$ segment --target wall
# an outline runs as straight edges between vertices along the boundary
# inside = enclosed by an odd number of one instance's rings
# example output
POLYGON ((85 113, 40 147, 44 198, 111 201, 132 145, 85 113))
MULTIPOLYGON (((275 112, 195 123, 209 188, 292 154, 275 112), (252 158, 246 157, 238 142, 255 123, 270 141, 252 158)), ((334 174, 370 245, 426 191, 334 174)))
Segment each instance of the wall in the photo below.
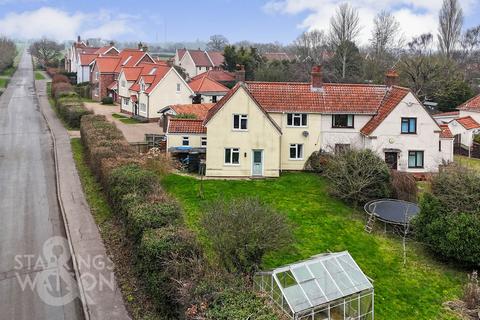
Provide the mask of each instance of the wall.
POLYGON ((454 152, 454 140, 452 139, 440 139, 442 146, 442 151, 441 149, 443 160, 448 163, 449 162, 453 162, 454 160, 453 156, 454 152))
POLYGON ((89 82, 90 80, 90 67, 88 66, 79 66, 77 70, 77 83, 89 82))
POLYGON ((452 121, 449 125, 449 127, 451 131, 454 136, 460 134, 461 136, 461 144, 462 144, 467 147, 472 145, 473 140, 474 130, 468 130, 464 128, 461 124, 456 121, 452 121))
POLYGON ((409 93, 400 103, 374 131, 367 140, 370 140, 367 146, 377 152, 383 159, 385 150, 392 149, 396 149, 400 150, 398 161, 398 169, 402 171, 413 172, 434 172, 438 171, 438 166, 442 164, 444 154, 439 151, 440 128, 423 107, 419 103, 412 93, 409 93), (408 168, 408 150, 415 151, 424 151, 424 168, 418 169, 408 168), (401 117, 417 117, 417 134, 401 134, 401 117), (411 103, 411 106, 406 105, 411 103))
POLYGON ((167 150, 171 147, 175 147, 182 146, 183 138, 183 137, 188 136, 189 138, 189 146, 194 147, 192 148, 202 147, 201 142, 201 137, 205 137, 208 135, 204 134, 167 134, 167 150))
POLYGON ((185 53, 185 54, 180 63, 179 66, 183 68, 190 78, 191 78, 197 75, 197 69, 191 57, 188 53, 185 53))
POLYGON ((243 88, 239 88, 236 92, 215 115, 207 124, 207 150, 206 161, 207 165, 206 172, 206 176, 245 177, 251 176, 252 170, 252 149, 263 149, 263 166, 264 176, 271 177, 275 177, 279 176, 280 155, 280 133, 245 91, 243 88), (248 114, 248 131, 233 131, 232 126, 234 113, 241 114, 248 114), (229 165, 224 163, 224 155, 226 147, 233 148, 240 148, 239 165, 229 165))

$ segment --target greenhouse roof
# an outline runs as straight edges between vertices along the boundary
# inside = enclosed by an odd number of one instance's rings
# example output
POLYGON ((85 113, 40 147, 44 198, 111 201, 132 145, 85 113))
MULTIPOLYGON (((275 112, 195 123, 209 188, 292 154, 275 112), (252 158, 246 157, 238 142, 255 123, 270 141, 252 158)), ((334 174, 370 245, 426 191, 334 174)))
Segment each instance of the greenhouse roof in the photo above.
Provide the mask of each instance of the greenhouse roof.
POLYGON ((361 292, 365 290, 373 289, 373 285, 369 279, 362 271, 347 251, 342 252, 325 254, 315 256, 308 260, 275 269, 267 273, 260 273, 264 275, 269 274, 273 277, 288 305, 293 313, 304 311, 353 294, 361 292))

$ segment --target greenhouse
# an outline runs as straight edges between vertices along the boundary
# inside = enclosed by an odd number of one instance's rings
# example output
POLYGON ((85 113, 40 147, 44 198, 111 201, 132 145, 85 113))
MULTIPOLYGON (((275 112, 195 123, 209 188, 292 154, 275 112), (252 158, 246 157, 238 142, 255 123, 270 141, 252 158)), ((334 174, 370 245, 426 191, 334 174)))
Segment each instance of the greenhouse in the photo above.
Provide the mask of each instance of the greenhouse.
POLYGON ((331 253, 314 256, 310 259, 275 269, 272 271, 255 273, 254 282, 255 289, 268 295, 277 306, 291 319, 314 320, 333 320, 374 319, 374 290, 372 282, 362 271, 348 252, 331 253))

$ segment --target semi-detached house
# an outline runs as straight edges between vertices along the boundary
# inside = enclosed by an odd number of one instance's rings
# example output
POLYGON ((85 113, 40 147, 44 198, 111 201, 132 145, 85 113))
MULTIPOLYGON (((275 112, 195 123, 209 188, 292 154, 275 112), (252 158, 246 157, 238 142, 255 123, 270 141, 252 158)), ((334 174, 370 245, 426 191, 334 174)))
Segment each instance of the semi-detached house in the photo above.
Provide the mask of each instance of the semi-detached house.
MULTIPOLYGON (((189 123, 188 130, 206 134, 206 175, 214 177, 248 177, 253 176, 276 177, 284 170, 303 170, 307 159, 315 151, 322 150, 338 152, 347 148, 371 149, 384 159, 391 168, 414 173, 435 172, 444 161, 453 161, 453 138, 446 128, 440 127, 409 89, 394 85, 398 74, 393 71, 387 74, 385 85, 322 83, 321 66, 313 67, 310 83, 253 82, 239 83, 210 110, 201 125, 204 129, 200 129, 198 121, 189 123)), ((176 128, 176 135, 182 134, 180 128, 176 128)), ((172 135, 167 132, 167 139, 172 135)), ((170 143, 168 147, 176 147, 170 143)))

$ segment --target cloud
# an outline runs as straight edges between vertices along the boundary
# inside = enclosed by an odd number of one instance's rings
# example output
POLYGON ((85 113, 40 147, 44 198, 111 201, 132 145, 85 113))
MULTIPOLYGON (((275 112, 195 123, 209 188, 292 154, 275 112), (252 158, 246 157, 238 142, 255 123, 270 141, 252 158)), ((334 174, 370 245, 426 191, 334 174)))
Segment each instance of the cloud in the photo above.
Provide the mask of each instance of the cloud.
MULTIPOLYGON (((367 43, 371 35, 371 31, 373 27, 373 19, 380 10, 385 10, 389 11, 396 17, 400 24, 405 39, 409 40, 415 36, 430 32, 434 34, 437 32, 438 18, 438 13, 443 2, 439 0, 356 0, 349 3, 359 10, 360 22, 362 29, 358 39, 361 44, 367 43)), ((328 30, 329 26, 330 18, 341 3, 345 2, 345 0, 271 0, 265 4, 264 9, 267 13, 276 14, 287 14, 294 15, 306 13, 306 16, 298 26, 300 29, 309 30, 317 29, 324 30, 328 30)), ((460 0, 465 16, 475 14, 474 10, 478 5, 478 0, 460 0)))
POLYGON ((122 35, 134 33, 130 26, 134 23, 131 16, 121 15, 114 16, 105 11, 101 11, 94 13, 89 13, 79 12, 71 13, 51 7, 44 7, 30 11, 26 11, 18 13, 14 12, 9 13, 0 19, 0 32, 4 35, 14 38, 29 39, 46 37, 61 41, 74 39, 79 33, 85 37, 91 37, 109 39, 122 35))

